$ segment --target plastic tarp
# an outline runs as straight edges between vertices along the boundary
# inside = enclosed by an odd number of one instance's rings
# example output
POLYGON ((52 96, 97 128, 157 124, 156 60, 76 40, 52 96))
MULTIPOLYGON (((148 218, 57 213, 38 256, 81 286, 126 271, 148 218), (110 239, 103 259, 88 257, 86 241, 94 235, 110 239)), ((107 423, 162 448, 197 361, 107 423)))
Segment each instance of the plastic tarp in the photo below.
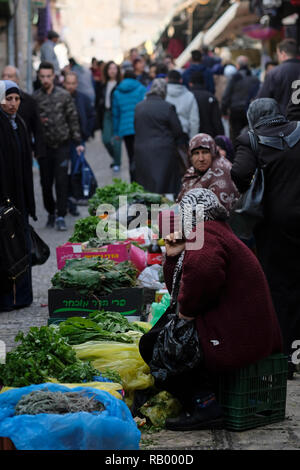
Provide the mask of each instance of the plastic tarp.
POLYGON ((0 436, 10 438, 18 450, 138 450, 141 435, 127 405, 121 400, 104 391, 93 388, 81 386, 72 389, 73 392, 78 391, 103 403, 105 410, 101 412, 89 413, 85 412, 62 414, 51 414, 43 413, 35 415, 15 415, 15 407, 21 397, 34 391, 43 390, 66 393, 70 392, 70 388, 59 384, 45 383, 46 384, 35 385, 9 390, 0 395, 0 436))

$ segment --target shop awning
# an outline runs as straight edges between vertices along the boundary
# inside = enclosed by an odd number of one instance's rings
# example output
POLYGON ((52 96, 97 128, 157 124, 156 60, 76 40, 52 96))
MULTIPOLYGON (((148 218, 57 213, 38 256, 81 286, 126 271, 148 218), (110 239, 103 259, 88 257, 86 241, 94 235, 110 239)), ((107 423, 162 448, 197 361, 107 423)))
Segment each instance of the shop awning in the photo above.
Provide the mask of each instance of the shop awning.
POLYGON ((232 4, 216 21, 207 31, 200 31, 190 44, 176 60, 176 66, 180 68, 181 67, 190 60, 191 50, 198 49, 203 45, 214 46, 223 41, 228 37, 232 36, 237 31, 236 26, 239 29, 252 22, 256 22, 257 18, 255 15, 249 12, 249 1, 238 2, 238 1, 232 4))

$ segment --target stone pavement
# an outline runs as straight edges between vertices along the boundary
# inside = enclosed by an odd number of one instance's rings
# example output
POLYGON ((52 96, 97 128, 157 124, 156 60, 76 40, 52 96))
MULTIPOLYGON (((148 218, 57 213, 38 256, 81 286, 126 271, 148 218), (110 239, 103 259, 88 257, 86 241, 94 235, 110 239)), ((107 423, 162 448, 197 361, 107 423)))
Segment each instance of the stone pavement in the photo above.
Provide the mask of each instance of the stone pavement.
MULTIPOLYGON (((241 450, 295 450, 300 448, 300 375, 296 374, 296 380, 288 382, 288 392, 286 416, 285 421, 244 432, 212 431, 177 432, 164 430, 157 433, 142 433, 141 444, 141 449, 180 450, 220 450, 224 449, 241 450)), ((57 270, 55 249, 59 245, 65 243, 72 234, 76 219, 87 216, 88 212, 87 207, 79 207, 80 216, 76 218, 69 215, 66 218, 68 232, 58 232, 54 229, 45 229, 47 215, 44 210, 42 202, 38 168, 34 166, 34 178, 36 197, 38 221, 31 223, 42 238, 49 244, 51 251, 50 257, 46 264, 34 267, 32 271, 34 300, 30 308, 7 313, 0 313, 0 340, 5 341, 9 352, 15 345, 14 339, 19 330, 27 332, 31 326, 39 326, 46 325, 48 320, 48 290, 51 285, 51 279, 57 270)), ((113 177, 119 177, 128 181, 129 177, 127 156, 124 146, 121 173, 114 174, 110 168, 111 161, 100 139, 99 131, 87 146, 87 158, 96 175, 99 186, 110 184, 113 177)))
MULTIPOLYGON (((77 219, 85 217, 89 215, 87 207, 78 207, 81 216, 75 217, 68 214, 66 218, 66 222, 68 230, 64 232, 59 232, 54 229, 49 229, 45 227, 47 220, 47 214, 44 209, 42 199, 38 168, 34 165, 34 182, 38 221, 34 222, 31 218, 30 222, 42 239, 49 245, 51 252, 50 257, 44 265, 40 266, 34 266, 32 270, 34 300, 32 305, 28 308, 11 312, 0 312, 0 340, 5 341, 7 351, 11 350, 15 345, 14 339, 19 330, 27 332, 31 326, 39 326, 46 325, 48 320, 48 290, 51 286, 51 279, 57 271, 56 256, 56 247, 67 242, 69 238, 73 233, 74 225, 77 219)), ((88 142, 86 154, 88 160, 96 176, 99 186, 103 186, 112 183, 113 178, 121 178, 128 181, 129 179, 127 154, 123 146, 123 161, 120 173, 114 173, 110 167, 111 160, 100 139, 100 132, 97 132, 94 139, 88 142)))

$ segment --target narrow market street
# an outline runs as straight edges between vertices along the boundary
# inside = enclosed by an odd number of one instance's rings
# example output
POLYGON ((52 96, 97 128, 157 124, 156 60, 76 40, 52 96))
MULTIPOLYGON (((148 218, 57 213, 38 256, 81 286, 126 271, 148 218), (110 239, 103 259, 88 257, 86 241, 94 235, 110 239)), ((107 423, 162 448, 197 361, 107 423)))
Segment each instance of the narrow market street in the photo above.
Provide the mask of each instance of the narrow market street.
MULTIPOLYGON (((165 430, 157 432, 142 432, 140 446, 141 450, 293 450, 300 449, 300 375, 296 373, 294 381, 288 381, 288 386, 286 417, 285 421, 255 429, 241 432, 230 432, 225 430, 182 432, 176 432, 165 430)), ((66 242, 73 232, 74 224, 77 219, 88 216, 87 207, 78 207, 81 215, 77 217, 67 216, 66 221, 68 229, 65 233, 45 228, 47 217, 42 202, 38 168, 34 166, 34 179, 38 221, 33 224, 38 233, 49 245, 51 249, 51 256, 45 265, 33 267, 33 280, 34 302, 30 308, 0 314, 0 322, 1 338, 5 339, 8 352, 15 346, 14 338, 20 329, 25 332, 32 326, 39 326, 46 325, 48 320, 48 290, 51 285, 51 279, 57 270, 56 257, 56 247, 66 242)), ((99 131, 87 146, 87 158, 96 176, 99 186, 103 186, 111 183, 114 177, 129 180, 127 155, 124 146, 121 173, 113 173, 110 167, 110 158, 101 141, 99 131)))

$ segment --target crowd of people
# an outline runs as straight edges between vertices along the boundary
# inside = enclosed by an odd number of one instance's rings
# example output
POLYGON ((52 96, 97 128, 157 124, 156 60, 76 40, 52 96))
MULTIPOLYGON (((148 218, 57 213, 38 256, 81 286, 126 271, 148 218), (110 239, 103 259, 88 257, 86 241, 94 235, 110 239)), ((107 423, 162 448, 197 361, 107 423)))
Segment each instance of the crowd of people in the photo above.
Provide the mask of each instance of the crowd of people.
MULTIPOLYGON (((48 214, 47 227, 66 231, 65 217, 68 211, 76 216, 80 197, 74 195, 72 180, 78 158, 84 155, 86 143, 100 129, 104 146, 110 156, 112 173, 118 174, 122 165, 122 141, 128 154, 130 180, 138 182, 148 191, 163 194, 179 203, 183 214, 187 203, 204 203, 206 245, 198 253, 185 251, 184 233, 177 238, 173 233, 166 240, 165 278, 170 292, 174 291, 174 276, 181 277, 181 289, 176 295, 180 319, 195 320, 207 363, 199 369, 199 377, 206 377, 202 382, 189 374, 183 375, 177 383, 190 384, 189 390, 169 384, 170 391, 179 397, 190 414, 169 422, 170 429, 195 429, 219 423, 220 410, 216 407, 211 375, 208 381, 206 373, 247 364, 273 353, 283 351, 289 357, 290 379, 295 369, 291 360, 293 340, 300 340, 300 267, 300 195, 297 175, 300 170, 300 132, 298 123, 300 108, 292 99, 293 82, 300 78, 299 50, 295 41, 286 38, 277 45, 277 62, 268 61, 260 79, 254 72, 248 57, 240 56, 234 61, 224 61, 205 50, 192 50, 191 61, 179 70, 171 57, 150 62, 135 49, 131 49, 129 58, 119 65, 113 60, 104 62, 93 57, 90 68, 78 64, 73 58, 63 70, 58 69, 54 50, 58 36, 51 31, 43 48, 33 95, 29 95, 20 88, 19 71, 9 64, 2 72, 3 95, 0 107, 0 198, 10 197, 22 213, 27 225, 29 216, 35 218, 32 172, 32 154, 39 164, 44 207, 48 214), (235 236, 230 228, 230 216, 238 199, 249 189, 255 170, 263 166, 265 175, 264 219, 254 230, 252 240, 242 240, 235 236), (180 148, 189 157, 189 164, 183 173, 179 164, 180 148), (257 136, 258 154, 251 146, 249 129, 257 136), (211 405, 211 415, 204 409, 211 405)), ((17 289, 17 298, 13 300, 11 291, 0 295, 0 311, 23 307, 31 304, 30 275, 17 289)), ((146 361, 151 361, 151 347, 148 342, 141 352, 146 361)))

